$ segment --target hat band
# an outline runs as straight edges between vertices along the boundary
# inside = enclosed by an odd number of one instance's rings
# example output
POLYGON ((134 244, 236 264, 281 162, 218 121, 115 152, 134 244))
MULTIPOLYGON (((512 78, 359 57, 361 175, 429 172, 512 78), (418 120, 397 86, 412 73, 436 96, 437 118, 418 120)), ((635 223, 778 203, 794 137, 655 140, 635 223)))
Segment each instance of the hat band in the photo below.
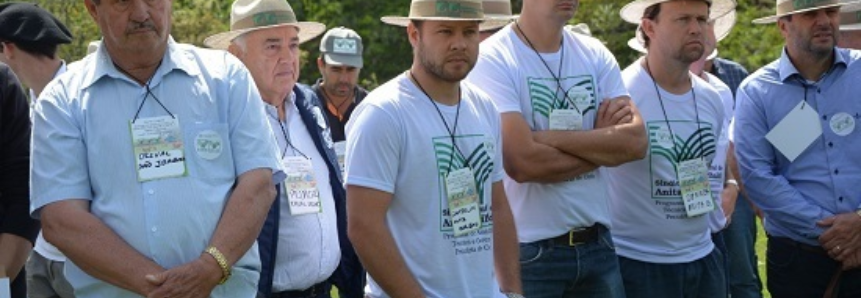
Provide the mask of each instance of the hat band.
POLYGON ((425 1, 419 2, 413 1, 411 4, 409 18, 442 17, 449 18, 478 19, 483 19, 484 15, 481 2, 452 1, 439 0, 437 1, 425 1))
POLYGON ((855 11, 851 12, 845 12, 840 14, 840 19, 841 25, 851 25, 861 23, 861 11, 855 11))
POLYGON ((512 15, 512 8, 510 2, 493 2, 489 3, 485 1, 483 4, 483 10, 485 14, 504 15, 512 15))
POLYGON ((828 5, 839 4, 837 0, 790 0, 777 4, 777 15, 784 15, 791 14, 799 10, 814 8, 828 5))
POLYGON ((239 30, 252 28, 291 23, 298 23, 296 16, 292 11, 269 11, 257 13, 234 22, 231 26, 231 30, 239 30))

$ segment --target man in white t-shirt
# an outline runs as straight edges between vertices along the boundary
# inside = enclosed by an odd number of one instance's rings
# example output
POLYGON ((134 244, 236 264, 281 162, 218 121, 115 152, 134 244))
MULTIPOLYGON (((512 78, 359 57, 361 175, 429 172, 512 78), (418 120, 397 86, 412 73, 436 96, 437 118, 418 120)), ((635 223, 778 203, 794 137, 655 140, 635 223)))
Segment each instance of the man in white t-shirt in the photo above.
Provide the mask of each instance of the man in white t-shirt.
POLYGON ((506 297, 523 297, 520 285, 516 233, 502 183, 501 139, 499 115, 488 97, 474 86, 461 81, 473 67, 478 54, 479 24, 484 18, 481 0, 413 0, 409 17, 384 17, 382 22, 405 27, 414 51, 413 64, 408 71, 374 90, 357 108, 347 126, 346 175, 349 236, 369 274, 366 296, 371 297, 493 297, 493 273, 506 297))
POLYGON ((648 54, 622 71, 622 77, 634 101, 640 107, 649 137, 649 149, 646 159, 607 169, 615 241, 627 297, 727 297, 727 292, 723 256, 715 247, 710 236, 709 213, 717 209, 715 191, 709 184, 709 168, 715 158, 719 141, 722 136, 725 114, 720 95, 709 83, 690 73, 689 66, 702 57, 705 50, 705 30, 710 29, 709 20, 721 16, 734 8, 734 1, 671 0, 667 1, 653 1, 637 0, 623 7, 621 14, 626 21, 639 24, 648 54))
POLYGON ((519 235, 522 279, 525 293, 527 297, 624 297, 616 256, 609 231, 610 219, 606 186, 600 167, 617 165, 642 158, 646 147, 645 131, 637 109, 631 102, 622 82, 618 64, 607 48, 597 39, 562 29, 578 9, 579 2, 557 4, 546 1, 526 0, 519 19, 482 43, 479 60, 468 80, 490 94, 501 114, 503 130, 503 153, 506 172, 505 187, 510 199, 519 235))

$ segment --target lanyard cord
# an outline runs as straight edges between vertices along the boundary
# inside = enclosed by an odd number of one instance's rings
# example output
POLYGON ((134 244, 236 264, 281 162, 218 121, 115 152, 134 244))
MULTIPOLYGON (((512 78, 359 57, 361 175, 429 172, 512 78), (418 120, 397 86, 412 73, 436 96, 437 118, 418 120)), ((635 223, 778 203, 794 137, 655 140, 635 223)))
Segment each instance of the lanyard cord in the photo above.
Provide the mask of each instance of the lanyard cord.
MULTIPOLYGON (((669 130, 671 139, 674 145, 675 143, 675 135, 670 124, 660 91, 656 82, 653 76, 647 59, 646 58, 645 63, 647 72, 652 80, 656 93, 658 97, 665 121, 669 130)), ((698 111, 698 107, 696 99, 696 93, 694 89, 694 81, 695 80, 691 79, 691 91, 695 110, 697 129, 697 133, 701 139, 702 137, 702 132, 700 124, 700 120, 698 111)), ((703 155, 699 157, 704 158, 704 152, 703 155)), ((675 151, 675 146, 673 146, 673 147, 675 151)))
MULTIPOLYGON (((560 43, 560 60, 558 64, 558 71, 557 69, 558 77, 552 70, 547 62, 536 49, 526 34, 519 25, 519 21, 515 20, 515 25, 520 32, 523 36, 527 43, 540 60, 557 84, 556 92, 558 93, 561 89, 563 96, 563 100, 569 102, 573 108, 577 110, 577 112, 581 112, 579 109, 569 97, 562 87, 561 76, 562 78, 562 67, 564 60, 565 49, 564 44, 564 36, 560 43)), ((554 95, 553 107, 555 107, 558 100, 554 95)))
MULTIPOLYGON (((430 96, 415 77, 411 71, 410 76, 422 92, 425 95, 435 108, 446 129, 449 134, 453 146, 455 150, 452 150, 450 158, 452 162, 454 160, 454 151, 457 151, 462 157, 466 157, 461 151, 455 141, 455 135, 458 124, 459 116, 462 101, 463 100, 459 98, 457 106, 454 124, 452 130, 449 126, 437 104, 430 96)), ((447 172, 450 172, 452 163, 450 162, 448 167, 447 172)), ((458 94, 460 94, 460 87, 458 87, 458 94)))
MULTIPOLYGON (((146 82, 145 86, 146 92, 143 99, 136 112, 132 121, 133 124, 138 118, 140 112, 148 97, 148 96, 152 96, 152 97, 163 109, 165 111, 174 119, 176 118, 174 114, 169 111, 165 106, 152 91, 150 84, 152 80, 155 75, 154 75, 146 82)), ((119 65, 113 64, 117 69, 123 73, 131 77, 131 75, 123 69, 118 66, 119 65)), ((161 63, 155 68, 157 69, 160 67, 161 63)))
POLYGON ((284 148, 281 155, 281 159, 284 159, 288 148, 292 150, 308 160, 312 160, 309 157, 291 143, 290 138, 289 132, 281 121, 277 117, 272 115, 272 114, 267 112, 268 115, 279 124, 281 131, 287 145, 287 148, 284 148))

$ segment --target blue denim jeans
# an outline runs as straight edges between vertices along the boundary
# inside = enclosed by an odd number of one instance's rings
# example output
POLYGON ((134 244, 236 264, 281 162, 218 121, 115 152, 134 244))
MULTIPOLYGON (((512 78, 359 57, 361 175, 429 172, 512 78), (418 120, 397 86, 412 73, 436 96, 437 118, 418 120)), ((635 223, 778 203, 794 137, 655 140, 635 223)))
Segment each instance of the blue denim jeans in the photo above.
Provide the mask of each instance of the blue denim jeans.
POLYGON ((728 252, 724 255, 728 261, 728 272, 731 298, 762 298, 762 285, 758 271, 758 263, 755 248, 755 244, 757 235, 756 222, 756 216, 750 204, 746 199, 739 197, 737 201, 730 225, 722 231, 723 236, 728 252))
POLYGON ((620 266, 627 298, 723 298, 727 298, 725 274, 723 268, 723 257, 718 249, 714 249, 710 254, 698 260, 686 263, 670 264, 648 263, 619 256, 620 266))
POLYGON ((589 297, 602 298, 625 298, 614 245, 609 231, 603 228, 597 240, 571 247, 567 246, 555 245, 546 240, 529 243, 520 243, 520 252, 521 274, 523 284, 524 296, 531 298, 589 297))
MULTIPOLYGON (((767 251, 767 286, 773 298, 821 298, 839 265, 836 261, 827 256, 823 251, 815 252, 792 243, 786 238, 777 238, 769 237, 767 251)), ((861 268, 848 271, 844 271, 840 280, 836 297, 845 298, 854 298, 861 297, 861 268)))

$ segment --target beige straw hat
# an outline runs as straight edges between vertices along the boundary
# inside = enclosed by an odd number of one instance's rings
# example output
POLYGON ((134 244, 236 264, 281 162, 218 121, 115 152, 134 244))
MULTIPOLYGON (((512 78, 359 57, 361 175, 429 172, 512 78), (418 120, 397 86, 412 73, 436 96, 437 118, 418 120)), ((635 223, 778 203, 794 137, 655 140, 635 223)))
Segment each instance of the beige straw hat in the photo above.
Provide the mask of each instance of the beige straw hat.
POLYGON ((776 15, 756 19, 752 21, 755 24, 763 24, 774 23, 781 17, 805 12, 815 10, 833 7, 837 7, 845 5, 847 3, 842 3, 837 0, 776 0, 776 15))
POLYGON ((858 0, 853 0, 851 1, 841 1, 841 3, 848 4, 841 8, 840 19, 840 31, 848 31, 861 30, 861 2, 855 2, 858 0))
MULTIPOLYGON (((620 11, 620 15, 626 22, 634 24, 640 24, 645 12, 647 8, 653 5, 666 2, 675 1, 673 0, 636 0, 625 5, 620 11)), ((737 5, 736 0, 702 0, 710 4, 710 10, 709 19, 716 19, 734 10, 737 5)))
POLYGON ((480 31, 487 31, 499 29, 505 26, 517 18, 517 15, 513 15, 512 11, 511 0, 483 0, 482 4, 485 16, 485 21, 480 24, 480 31))
POLYGON ((297 28, 299 32, 299 42, 302 43, 318 36, 326 30, 325 25, 315 22, 298 22, 295 14, 289 3, 285 0, 237 0, 232 4, 231 12, 230 31, 219 33, 206 38, 203 43, 208 47, 220 49, 227 49, 233 39, 245 33, 257 30, 285 26, 292 26, 297 28))
POLYGON ((483 4, 481 0, 412 0, 408 17, 394 16, 385 16, 381 18, 381 21, 388 24, 405 27, 413 20, 448 21, 484 21, 485 17, 483 8, 483 4))

